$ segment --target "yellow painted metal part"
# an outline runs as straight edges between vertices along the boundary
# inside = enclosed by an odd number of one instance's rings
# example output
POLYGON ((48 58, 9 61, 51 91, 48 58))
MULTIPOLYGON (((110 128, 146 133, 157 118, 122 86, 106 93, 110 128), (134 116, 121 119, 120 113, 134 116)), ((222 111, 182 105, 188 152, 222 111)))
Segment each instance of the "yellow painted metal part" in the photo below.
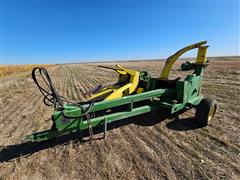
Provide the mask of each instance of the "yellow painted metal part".
POLYGON ((197 56, 196 63, 201 64, 207 63, 206 62, 206 58, 207 48, 210 46, 201 46, 199 47, 198 48, 198 52, 197 56))
POLYGON ((105 88, 98 93, 97 94, 93 94, 88 100, 96 99, 97 98, 105 95, 112 92, 113 90, 113 88, 108 87, 110 88, 105 88))
POLYGON ((164 66, 162 71, 160 75, 160 79, 168 79, 168 77, 173 65, 180 56, 186 52, 195 48, 198 48, 197 63, 204 63, 206 60, 206 51, 208 46, 201 46, 207 43, 207 41, 203 41, 201 42, 187 46, 183 48, 177 52, 173 55, 167 58, 167 59, 164 66))
POLYGON ((98 98, 100 98, 106 96, 104 99, 105 100, 110 100, 122 97, 126 95, 132 94, 136 89, 138 85, 140 73, 138 71, 127 69, 119 65, 116 66, 120 69, 115 71, 121 75, 119 76, 130 76, 129 81, 130 82, 126 82, 126 84, 122 86, 117 85, 115 86, 110 86, 106 87, 96 94, 94 94, 87 100, 92 100, 98 98))
MULTIPOLYGON (((113 91, 110 95, 105 98, 105 100, 110 100, 122 97, 124 96, 124 94, 123 92, 129 89, 131 89, 129 88, 133 85, 130 83, 127 84, 119 88, 115 89, 113 89, 113 91)), ((126 94, 125 95, 131 94, 132 93, 128 93, 126 94)))
POLYGON ((212 120, 213 117, 216 111, 216 105, 215 105, 211 107, 208 115, 208 121, 212 120))
POLYGON ((137 88, 136 93, 138 94, 143 92, 144 90, 144 88, 137 88))

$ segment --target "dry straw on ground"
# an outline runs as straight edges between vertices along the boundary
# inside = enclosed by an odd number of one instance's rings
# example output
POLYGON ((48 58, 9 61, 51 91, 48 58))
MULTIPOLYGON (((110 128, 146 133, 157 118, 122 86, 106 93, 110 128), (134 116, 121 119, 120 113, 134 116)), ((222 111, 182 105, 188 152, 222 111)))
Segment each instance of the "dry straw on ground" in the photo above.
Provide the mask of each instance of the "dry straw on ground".
MULTIPOLYGON (((218 109, 210 127, 199 128, 194 121, 194 111, 187 112, 180 116, 180 120, 172 119, 164 119, 160 112, 151 113, 123 120, 108 125, 107 140, 80 141, 80 134, 72 136, 67 136, 47 142, 32 144, 22 144, 20 140, 25 135, 51 127, 51 116, 53 109, 43 105, 43 98, 30 76, 31 71, 25 72, 28 76, 19 74, 10 77, 6 76, 0 79, 0 114, 0 179, 174 179, 239 179, 240 175, 240 127, 239 105, 240 99, 240 70, 239 57, 220 57, 214 59, 210 58, 210 64, 205 71, 202 94, 207 97, 214 97, 218 102, 218 109)), ((57 65, 47 69, 57 90, 62 95, 75 100, 82 100, 88 97, 83 93, 101 83, 105 84, 118 79, 113 71, 99 68, 93 64, 57 65)), ((145 62, 123 62, 119 65, 134 69, 150 71, 152 75, 158 77, 164 64, 162 61, 147 61, 145 62)), ((179 71, 181 61, 178 61, 171 74, 171 78, 184 77, 189 73, 179 71)), ((114 66, 115 63, 105 63, 104 65, 114 66)), ((102 131, 102 126, 98 129, 102 131)), ((98 136, 103 136, 102 132, 98 136)))
POLYGON ((0 77, 10 75, 16 73, 29 71, 35 67, 40 66, 42 66, 47 67, 52 65, 48 64, 41 65, 37 64, 30 64, 28 65, 1 65, 0 68, 0 77))

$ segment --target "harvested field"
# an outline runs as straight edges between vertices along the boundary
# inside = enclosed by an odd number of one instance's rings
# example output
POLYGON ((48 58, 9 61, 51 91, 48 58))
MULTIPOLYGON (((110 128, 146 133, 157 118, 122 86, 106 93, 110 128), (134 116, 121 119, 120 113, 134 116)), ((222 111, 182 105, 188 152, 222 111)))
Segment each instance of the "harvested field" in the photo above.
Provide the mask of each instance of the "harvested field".
MULTIPOLYGON (((106 140, 98 139, 102 134, 98 134, 92 142, 80 140, 78 135, 65 136, 51 141, 40 143, 31 143, 21 144, 20 139, 33 132, 43 130, 51 127, 51 118, 52 109, 43 104, 41 95, 30 76, 30 71, 11 76, 2 77, 0 83, 0 103, 1 107, 0 134, 0 179, 7 179, 115 179, 119 178, 124 179, 240 179, 240 103, 240 61, 239 57, 222 57, 217 58, 210 58, 211 63, 206 69, 202 92, 205 96, 215 98, 218 102, 218 109, 211 126, 200 128, 193 123, 194 110, 189 111, 180 116, 180 120, 170 119, 164 119, 160 112, 142 115, 112 124, 106 140)), ((89 64, 69 64, 52 66, 47 68, 59 93, 73 100, 82 100, 87 97, 84 93, 100 83, 106 83, 116 80, 117 76, 110 70, 98 68, 96 63, 89 64)), ((118 64, 134 69, 151 71, 153 76, 158 76, 163 65, 162 61, 124 62, 118 64)), ((179 72, 179 62, 174 68, 171 75, 174 78, 188 74, 179 72)), ((116 63, 104 63, 104 65, 113 65, 116 63)))

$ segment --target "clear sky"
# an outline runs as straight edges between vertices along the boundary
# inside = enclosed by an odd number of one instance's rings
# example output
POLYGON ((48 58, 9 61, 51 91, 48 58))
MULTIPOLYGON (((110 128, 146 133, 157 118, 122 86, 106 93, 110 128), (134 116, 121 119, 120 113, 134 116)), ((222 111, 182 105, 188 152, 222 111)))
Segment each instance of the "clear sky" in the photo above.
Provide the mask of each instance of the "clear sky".
MULTIPOLYGON (((203 0, 197 1, 156 1, 138 0, 108 1, 55 0, 1 0, 1 64, 8 64, 49 63, 61 63, 91 61, 137 59, 166 58, 173 53, 186 45, 204 40, 208 40, 210 46, 208 56, 239 55, 239 1, 207 1, 203 0)), ((192 56, 191 52, 188 56, 192 56)))

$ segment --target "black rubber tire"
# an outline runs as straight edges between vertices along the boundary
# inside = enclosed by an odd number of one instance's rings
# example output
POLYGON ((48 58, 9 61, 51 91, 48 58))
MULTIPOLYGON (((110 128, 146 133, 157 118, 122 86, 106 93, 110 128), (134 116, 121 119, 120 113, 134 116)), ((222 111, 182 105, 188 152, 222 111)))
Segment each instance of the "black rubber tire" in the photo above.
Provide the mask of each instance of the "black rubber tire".
POLYGON ((213 119, 217 109, 217 101, 213 99, 207 98, 203 98, 199 104, 196 109, 195 120, 196 118, 197 123, 203 127, 209 125, 210 121, 213 119), (209 115, 211 108, 215 108, 213 114, 209 120, 209 115))

